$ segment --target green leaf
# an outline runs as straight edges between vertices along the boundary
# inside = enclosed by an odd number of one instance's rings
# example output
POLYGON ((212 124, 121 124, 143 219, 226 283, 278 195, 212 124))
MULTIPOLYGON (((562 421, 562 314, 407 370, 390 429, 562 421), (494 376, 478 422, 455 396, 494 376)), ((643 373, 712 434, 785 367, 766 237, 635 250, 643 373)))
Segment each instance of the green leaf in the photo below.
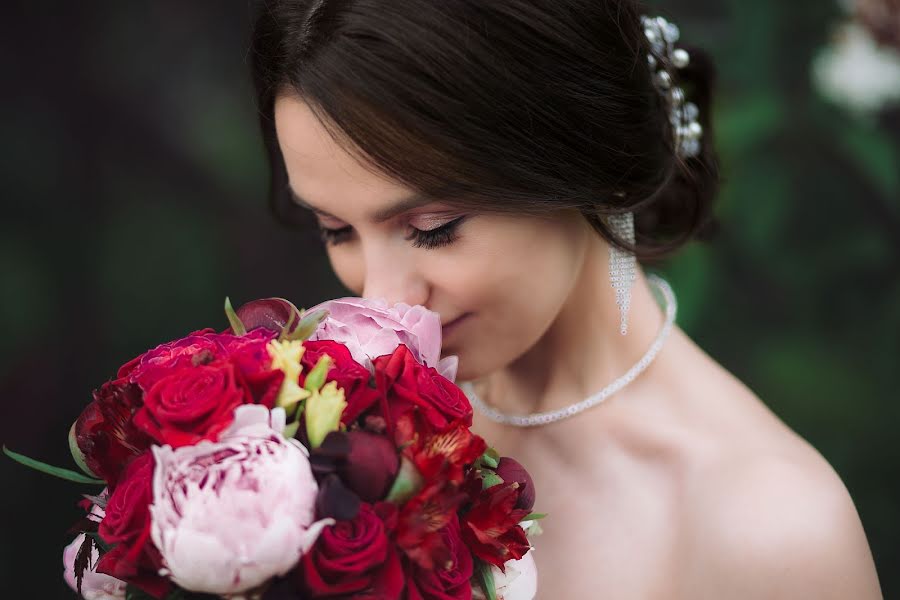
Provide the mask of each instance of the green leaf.
POLYGON ((286 336, 287 339, 292 341, 297 340, 305 340, 311 336, 315 331, 320 323, 327 317, 329 311, 325 309, 319 309, 303 317, 294 331, 286 336))
POLYGON ((224 309, 229 322, 232 329, 236 335, 241 336, 247 333, 246 329, 244 325, 233 309, 229 297, 226 296, 224 309))
POLYGON ((399 471, 385 499, 387 501, 394 502, 399 504, 404 502, 411 497, 422 487, 423 479, 418 470, 412 462, 405 457, 401 456, 401 462, 399 471))
POLYGON ((293 422, 286 425, 283 432, 283 437, 288 438, 286 439, 294 438, 299 428, 300 422, 299 420, 293 422))
POLYGON ((53 466, 17 453, 10 450, 3 444, 3 452, 9 457, 15 461, 28 467, 36 470, 59 478, 78 483, 90 484, 105 485, 105 481, 89 477, 77 472, 62 468, 53 466))
POLYGON ((287 339, 290 331, 296 318, 297 313, 292 310, 290 314, 289 318, 287 322, 282 329, 278 337, 279 341, 283 341, 287 339))
POLYGON ((493 471, 489 470, 483 470, 481 474, 482 478, 482 485, 483 489, 487 489, 496 485, 504 483, 503 479, 493 471))
POLYGON ((499 455, 496 450, 492 448, 488 448, 481 457, 482 464, 490 468, 495 469, 498 467, 499 461, 499 455))
POLYGON ((523 518, 522 521, 532 520, 536 520, 541 519, 546 517, 548 515, 545 513, 530 513, 523 518))
POLYGON ((478 578, 478 582, 482 589, 484 594, 488 600, 497 600, 496 589, 491 568, 491 565, 479 559, 476 559, 476 573, 478 578))

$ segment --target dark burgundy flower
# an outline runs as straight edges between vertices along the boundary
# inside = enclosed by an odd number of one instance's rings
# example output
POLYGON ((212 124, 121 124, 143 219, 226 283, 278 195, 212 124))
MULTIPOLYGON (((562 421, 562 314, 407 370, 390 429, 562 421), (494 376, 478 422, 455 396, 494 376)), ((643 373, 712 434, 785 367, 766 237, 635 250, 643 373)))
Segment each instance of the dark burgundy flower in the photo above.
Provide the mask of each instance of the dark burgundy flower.
POLYGON ((249 301, 234 311, 248 332, 258 327, 263 327, 269 330, 280 333, 293 315, 292 325, 289 333, 294 331, 300 322, 301 314, 295 305, 286 299, 274 297, 249 301))
POLYGON ((120 384, 109 380, 92 393, 94 400, 84 409, 75 424, 75 439, 89 469, 107 482, 111 490, 115 487, 120 474, 130 461, 150 447, 153 440, 133 424, 133 415, 142 405, 142 393, 138 385, 126 383, 120 384))
POLYGON ((398 473, 400 465, 399 454, 394 445, 386 436, 362 430, 345 432, 335 431, 328 434, 320 447, 312 450, 310 460, 314 473, 322 475, 333 473, 339 477, 349 490, 351 490, 362 500, 369 503, 375 503, 385 497, 398 473))
POLYGON ((346 462, 339 471, 343 480, 347 483, 348 487, 356 492, 362 500, 372 503, 383 499, 389 490, 399 470, 400 462, 398 453, 392 442, 386 436, 363 431, 353 431, 346 433, 351 447, 346 462))
POLYGON ((519 486, 519 498, 515 506, 518 509, 522 509, 530 511, 533 507, 535 502, 535 491, 532 479, 526 469, 517 461, 509 457, 501 457, 498 463, 496 470, 497 475, 506 483, 518 482, 519 486))
POLYGON ((316 498, 316 517, 320 519, 329 517, 339 520, 349 520, 355 518, 360 508, 360 499, 353 491, 348 489, 336 473, 329 473, 318 478, 319 487, 316 498))

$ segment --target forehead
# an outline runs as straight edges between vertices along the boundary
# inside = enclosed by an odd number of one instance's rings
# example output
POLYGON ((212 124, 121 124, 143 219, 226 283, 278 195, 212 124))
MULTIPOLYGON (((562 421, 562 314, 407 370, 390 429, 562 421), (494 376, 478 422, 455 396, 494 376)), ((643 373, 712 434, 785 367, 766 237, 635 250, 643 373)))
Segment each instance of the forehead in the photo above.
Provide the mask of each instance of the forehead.
POLYGON ((398 198, 409 194, 411 190, 367 168, 337 143, 319 121, 306 103, 294 96, 278 96, 274 106, 275 129, 292 189, 315 206, 339 215, 348 215, 360 214, 393 202, 398 198))

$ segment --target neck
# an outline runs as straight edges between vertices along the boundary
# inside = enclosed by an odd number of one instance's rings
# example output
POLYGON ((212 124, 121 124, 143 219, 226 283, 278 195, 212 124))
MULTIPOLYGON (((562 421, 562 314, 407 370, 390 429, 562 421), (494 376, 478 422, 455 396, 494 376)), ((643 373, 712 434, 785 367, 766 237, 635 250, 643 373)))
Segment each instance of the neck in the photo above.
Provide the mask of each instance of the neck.
POLYGON ((631 368, 649 348, 664 322, 664 315, 642 270, 638 265, 628 316, 628 332, 624 336, 619 332, 620 314, 609 279, 608 246, 598 235, 595 248, 587 252, 582 271, 572 292, 554 321, 537 343, 521 356, 503 368, 470 382, 481 399, 504 413, 521 414, 554 410, 579 401, 595 393, 631 368))

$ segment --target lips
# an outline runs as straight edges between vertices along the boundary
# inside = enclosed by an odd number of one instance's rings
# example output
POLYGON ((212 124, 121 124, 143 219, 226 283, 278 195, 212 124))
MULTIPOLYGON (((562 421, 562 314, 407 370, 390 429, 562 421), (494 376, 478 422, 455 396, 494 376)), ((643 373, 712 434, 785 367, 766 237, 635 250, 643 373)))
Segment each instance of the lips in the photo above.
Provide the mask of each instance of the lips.
POLYGON ((464 320, 472 313, 466 313, 447 323, 442 326, 442 331, 445 336, 447 334, 454 329, 464 320))

